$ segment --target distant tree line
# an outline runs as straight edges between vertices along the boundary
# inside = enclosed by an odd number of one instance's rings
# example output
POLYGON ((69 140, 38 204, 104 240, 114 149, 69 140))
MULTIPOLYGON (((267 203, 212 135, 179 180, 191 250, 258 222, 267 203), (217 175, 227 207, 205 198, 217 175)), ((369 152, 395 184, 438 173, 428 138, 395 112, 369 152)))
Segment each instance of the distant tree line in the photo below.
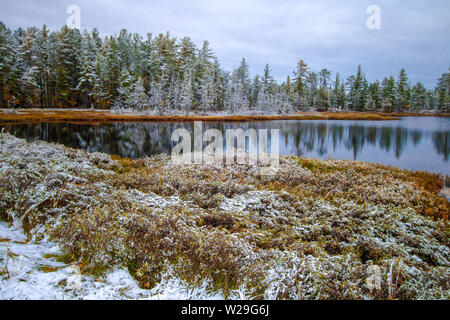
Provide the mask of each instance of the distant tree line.
POLYGON ((83 107, 112 109, 119 112, 125 110, 160 113, 220 112, 239 113, 286 113, 310 110, 395 111, 420 111, 429 110, 445 112, 450 111, 450 72, 444 73, 432 91, 419 82, 412 86, 403 68, 396 77, 385 77, 382 81, 368 82, 360 64, 355 74, 343 79, 338 72, 332 82, 330 70, 312 71, 303 60, 299 61, 295 70, 281 85, 272 78, 270 66, 266 65, 263 74, 250 78, 249 67, 244 57, 231 73, 223 69, 206 40, 201 48, 197 48, 189 36, 178 40, 169 33, 156 35, 147 34, 146 38, 123 30, 118 35, 101 38, 97 29, 82 32, 65 26, 57 31, 49 31, 45 25, 41 28, 32 27, 25 30, 21 28, 12 31, 0 21, 0 105, 8 108, 43 107, 60 108, 83 107))

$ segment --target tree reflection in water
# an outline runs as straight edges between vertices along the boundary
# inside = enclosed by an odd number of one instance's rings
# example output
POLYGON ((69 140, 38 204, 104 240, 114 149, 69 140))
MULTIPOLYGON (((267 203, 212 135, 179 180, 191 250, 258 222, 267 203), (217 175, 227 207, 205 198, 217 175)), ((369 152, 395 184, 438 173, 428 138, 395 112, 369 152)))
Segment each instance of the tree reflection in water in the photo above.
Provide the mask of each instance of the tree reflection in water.
MULTIPOLYGON (((281 154, 311 157, 361 160, 376 162, 381 156, 384 163, 417 170, 427 170, 450 174, 447 163, 450 151, 450 119, 430 117, 426 118, 420 117, 397 121, 340 121, 336 120, 318 121, 282 121, 239 123, 203 123, 203 129, 215 128, 221 130, 241 128, 245 130, 249 128, 262 129, 280 129, 280 150, 281 154), (423 166, 432 161, 430 169, 423 166), (417 165, 413 164, 416 158, 417 165)), ((175 143, 170 140, 173 131, 178 128, 185 128, 193 132, 193 123, 174 123, 155 122, 151 123, 118 123, 91 125, 69 124, 51 124, 47 123, 11 125, 4 126, 7 131, 31 141, 38 140, 61 143, 67 146, 119 155, 123 157, 133 158, 162 153, 169 154, 175 143)))

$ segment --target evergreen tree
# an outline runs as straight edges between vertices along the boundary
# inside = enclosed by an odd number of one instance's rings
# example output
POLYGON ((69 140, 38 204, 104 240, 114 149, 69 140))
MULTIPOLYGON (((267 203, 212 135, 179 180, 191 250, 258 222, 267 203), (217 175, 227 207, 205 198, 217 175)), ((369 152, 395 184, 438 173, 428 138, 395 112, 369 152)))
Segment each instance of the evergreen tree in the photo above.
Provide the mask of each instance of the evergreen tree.
POLYGON ((260 93, 260 91, 263 85, 260 79, 260 75, 256 75, 253 80, 251 86, 250 90, 249 107, 251 109, 257 109, 258 99, 258 97, 260 93))
POLYGON ((270 73, 271 73, 271 71, 268 63, 265 67, 264 70, 262 80, 262 84, 264 87, 266 92, 269 93, 273 93, 274 89, 273 91, 274 80, 270 73))
POLYGON ((318 89, 317 96, 317 109, 320 111, 328 111, 332 106, 331 96, 330 91, 327 87, 322 87, 318 89))
POLYGON ((200 98, 200 106, 203 113, 205 113, 209 110, 213 110, 216 103, 217 95, 216 97, 216 92, 214 86, 214 76, 212 70, 208 70, 204 77, 201 81, 200 90, 201 97, 200 98))
POLYGON ((410 90, 406 73, 404 69, 401 69, 399 73, 396 85, 396 101, 395 110, 400 111, 406 108, 409 108, 410 104, 410 90))
POLYGON ((390 76, 389 78, 384 78, 382 84, 383 99, 383 103, 382 105, 384 110, 388 112, 393 112, 396 101, 395 88, 395 81, 394 77, 390 76))
POLYGON ((149 109, 159 113, 182 111, 188 113, 192 111, 211 112, 223 111, 243 113, 253 111, 264 113, 286 113, 305 109, 322 110, 336 109, 361 111, 370 110, 403 111, 411 107, 414 111, 429 110, 449 111, 450 73, 444 73, 434 89, 427 89, 419 82, 411 88, 405 70, 401 69, 396 79, 390 77, 369 84, 359 64, 356 74, 349 76, 344 82, 338 73, 333 84, 330 80, 331 71, 324 68, 317 73, 310 70, 304 60, 299 60, 292 79, 288 76, 285 82, 278 84, 274 79, 267 63, 261 75, 252 75, 251 81, 248 62, 243 58, 231 74, 222 68, 206 40, 199 50, 189 37, 178 40, 167 32, 154 37, 149 32, 145 39, 140 35, 121 30, 119 34, 101 39, 97 30, 83 32, 63 26, 60 30, 50 31, 47 27, 10 30, 0 21, 0 107, 84 107, 111 108, 117 111, 128 109, 141 112, 149 109))
POLYGON ((437 88, 436 86, 437 98, 437 107, 440 111, 444 112, 448 112, 450 109, 450 72, 446 73, 444 73, 438 81, 437 88))
POLYGON ((425 87, 424 87, 422 83, 418 82, 417 84, 413 86, 412 91, 412 109, 415 111, 419 111, 423 110, 427 108, 427 91, 425 87))
POLYGON ((382 106, 382 96, 380 83, 378 80, 369 85, 369 96, 368 105, 369 109, 373 111, 377 110, 381 110, 382 106))
POLYGON ((327 70, 329 69, 323 68, 319 73, 319 84, 320 88, 327 88, 329 84, 330 80, 331 71, 327 70))
POLYGON ((56 85, 57 89, 57 100, 59 104, 59 107, 73 107, 79 105, 79 97, 75 88, 76 88, 79 82, 80 74, 80 66, 81 36, 78 29, 70 29, 65 25, 60 32, 60 40, 57 46, 57 65, 56 73, 57 81, 56 85))
POLYGON ((248 81, 248 67, 246 67, 245 59, 244 58, 239 68, 235 70, 231 79, 230 100, 228 104, 228 111, 232 113, 240 112, 244 112, 249 109, 249 103, 244 83, 248 81))
POLYGON ((237 79, 237 80, 241 85, 243 94, 248 94, 250 80, 249 79, 249 66, 246 61, 245 58, 242 58, 240 65, 235 71, 235 75, 237 79))
POLYGON ((286 79, 284 90, 289 103, 292 104, 294 103, 295 99, 295 95, 294 95, 291 83, 291 80, 289 74, 286 79))
POLYGON ((13 99, 12 93, 10 92, 12 72, 12 68, 14 56, 14 46, 11 31, 0 21, 0 107, 10 106, 13 99))
POLYGON ((331 100, 332 104, 332 107, 335 109, 341 108, 342 106, 340 103, 339 99, 341 83, 340 74, 338 73, 336 73, 335 81, 334 82, 334 86, 332 92, 331 100))
POLYGON ((308 90, 306 96, 308 100, 308 106, 313 109, 317 109, 317 100, 318 80, 318 74, 314 71, 309 73, 306 81, 308 90))
POLYGON ((297 69, 294 72, 295 88, 297 100, 296 102, 298 106, 302 109, 306 107, 305 99, 306 97, 306 84, 309 73, 309 70, 307 64, 302 60, 300 60, 297 65, 297 69))
POLYGON ((184 110, 186 114, 188 114, 192 108, 194 98, 192 86, 192 74, 191 70, 186 69, 184 75, 184 79, 181 91, 181 106, 182 110, 184 110))
POLYGON ((349 98, 350 108, 355 111, 364 111, 365 109, 368 97, 368 84, 362 69, 361 65, 358 65, 357 72, 355 76, 351 80, 351 88, 350 90, 351 94, 349 98))
POLYGON ((145 91, 144 84, 143 86, 143 81, 141 78, 137 78, 139 79, 135 82, 130 94, 127 98, 127 105, 129 105, 132 109, 137 111, 142 112, 147 110, 149 106, 149 99, 145 91))
POLYGON ((99 51, 100 44, 98 41, 98 34, 96 30, 94 30, 91 35, 87 32, 84 33, 81 45, 81 63, 80 76, 76 90, 79 91, 81 104, 88 107, 93 107, 94 103, 94 86, 96 78, 95 69, 96 57, 98 49, 99 51))

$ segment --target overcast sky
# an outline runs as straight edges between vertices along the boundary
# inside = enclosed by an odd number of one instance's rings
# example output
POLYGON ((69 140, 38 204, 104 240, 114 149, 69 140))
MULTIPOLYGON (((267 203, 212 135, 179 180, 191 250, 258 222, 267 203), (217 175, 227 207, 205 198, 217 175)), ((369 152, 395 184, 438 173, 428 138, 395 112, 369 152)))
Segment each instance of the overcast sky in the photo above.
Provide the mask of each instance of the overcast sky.
POLYGON ((81 10, 81 29, 97 27, 103 35, 118 34, 121 28, 144 35, 148 32, 155 34, 168 31, 176 37, 190 36, 198 46, 208 39, 222 66, 230 71, 237 66, 242 57, 246 57, 252 74, 261 74, 266 63, 270 64, 274 77, 280 81, 293 71, 299 59, 303 59, 316 72, 325 67, 334 73, 339 72, 345 77, 355 72, 358 63, 362 65, 368 79, 372 81, 387 75, 396 75, 401 68, 405 68, 412 83, 420 80, 428 87, 434 86, 436 79, 450 67, 450 0, 419 1, 411 0, 368 1, 364 0, 345 1, 319 0, 314 1, 292 0, 220 0, 178 1, 149 0, 145 1, 129 0, 71 0, 67 1, 43 0, 39 1, 25 0, 0 0, 0 20, 11 28, 46 25, 53 30, 65 24, 69 16, 66 12, 68 5, 78 5, 81 10), (381 30, 369 30, 365 24, 369 16, 365 11, 369 5, 378 5, 381 10, 381 30))

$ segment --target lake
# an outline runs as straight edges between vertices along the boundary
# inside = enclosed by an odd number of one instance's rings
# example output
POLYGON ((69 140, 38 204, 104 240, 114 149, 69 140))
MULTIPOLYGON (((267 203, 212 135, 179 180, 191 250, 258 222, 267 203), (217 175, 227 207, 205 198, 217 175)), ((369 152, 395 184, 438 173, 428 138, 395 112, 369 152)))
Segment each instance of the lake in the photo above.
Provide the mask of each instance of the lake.
MULTIPOLYGON (((405 117, 399 120, 387 121, 321 120, 291 120, 238 123, 203 123, 203 129, 215 128, 221 130, 241 128, 245 130, 249 128, 260 129, 279 129, 279 142, 280 154, 326 159, 330 158, 356 160, 395 166, 400 168, 440 173, 450 175, 449 157, 450 151, 450 118, 432 117, 405 117)), ((178 128, 185 128, 193 132, 193 123, 178 123, 148 122, 141 123, 78 124, 52 123, 3 125, 5 130, 29 141, 42 140, 64 144, 66 146, 119 155, 123 157, 135 158, 162 153, 170 153, 171 149, 176 143, 171 141, 171 133, 178 128)))

